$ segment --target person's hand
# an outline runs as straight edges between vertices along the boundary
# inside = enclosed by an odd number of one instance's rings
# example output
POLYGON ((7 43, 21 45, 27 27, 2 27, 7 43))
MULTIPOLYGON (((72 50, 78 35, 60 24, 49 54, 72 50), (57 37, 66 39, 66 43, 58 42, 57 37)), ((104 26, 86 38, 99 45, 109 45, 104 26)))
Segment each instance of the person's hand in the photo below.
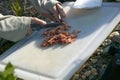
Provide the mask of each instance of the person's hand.
POLYGON ((46 21, 40 19, 35 17, 32 17, 31 20, 31 24, 36 24, 45 25, 46 23, 46 21))
POLYGON ((54 6, 49 13, 43 13, 41 14, 48 18, 54 21, 58 21, 59 22, 64 21, 64 20, 66 16, 66 14, 61 4, 59 3, 55 4, 54 6))
MULTIPOLYGON (((60 16, 59 20, 60 18, 63 22, 66 16, 65 10, 63 8, 60 4, 56 4, 56 9, 58 12, 59 17, 60 16)), ((54 8, 53 10, 55 10, 54 8)), ((57 16, 57 15, 56 14, 56 16, 57 16)))
MULTIPOLYGON (((38 18, 34 17, 32 17, 31 20, 31 24, 39 24, 44 26, 45 24, 46 26, 46 21, 44 21, 38 18)), ((27 36, 32 34, 32 31, 31 26, 27 33, 27 36)))

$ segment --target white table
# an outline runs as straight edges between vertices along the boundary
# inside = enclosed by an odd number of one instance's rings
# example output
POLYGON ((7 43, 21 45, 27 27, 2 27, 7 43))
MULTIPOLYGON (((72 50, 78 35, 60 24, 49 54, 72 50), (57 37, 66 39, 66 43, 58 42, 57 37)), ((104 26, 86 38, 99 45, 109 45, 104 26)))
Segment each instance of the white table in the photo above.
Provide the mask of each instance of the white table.
POLYGON ((0 57, 0 70, 3 70, 5 66, 8 62, 12 62, 12 64, 16 67, 15 72, 15 73, 17 76, 26 80, 69 80, 74 73, 80 68, 93 53, 100 45, 106 38, 120 21, 120 3, 104 3, 101 8, 97 8, 85 10, 73 9, 72 6, 74 2, 67 2, 69 3, 64 3, 64 7, 67 13, 67 22, 72 26, 71 30, 81 30, 81 32, 79 35, 77 40, 71 44, 64 46, 66 45, 55 45, 49 48, 42 48, 41 49, 40 44, 43 38, 41 37, 44 37, 39 34, 44 30, 39 31, 41 32, 36 32, 28 38, 22 40, 15 45, 10 49, 4 53, 0 57))

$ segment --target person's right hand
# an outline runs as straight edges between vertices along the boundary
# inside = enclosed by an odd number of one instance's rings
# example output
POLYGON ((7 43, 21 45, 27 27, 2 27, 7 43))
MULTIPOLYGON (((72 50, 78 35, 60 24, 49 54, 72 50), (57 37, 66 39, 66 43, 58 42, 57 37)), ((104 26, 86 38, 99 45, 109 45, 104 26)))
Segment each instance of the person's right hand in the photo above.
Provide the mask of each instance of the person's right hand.
POLYGON ((35 17, 32 17, 31 22, 31 24, 36 24, 45 25, 46 23, 46 21, 40 19, 35 17))
MULTIPOLYGON (((44 26, 45 24, 46 26, 46 21, 40 19, 35 17, 32 17, 31 20, 31 24, 39 24, 44 26)), ((32 31, 31 26, 27 33, 27 36, 32 34, 32 31)))

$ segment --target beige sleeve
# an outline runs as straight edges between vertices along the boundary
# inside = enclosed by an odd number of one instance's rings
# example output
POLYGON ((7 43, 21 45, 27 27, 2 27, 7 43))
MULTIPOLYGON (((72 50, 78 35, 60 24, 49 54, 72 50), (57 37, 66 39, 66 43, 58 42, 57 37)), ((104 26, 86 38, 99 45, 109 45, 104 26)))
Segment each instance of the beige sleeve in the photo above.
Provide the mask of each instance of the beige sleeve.
POLYGON ((29 0, 34 6, 38 11, 40 13, 50 13, 50 11, 52 11, 53 6, 57 3, 61 3, 56 0, 29 0))
POLYGON ((22 17, 8 16, 4 16, 0 14, 0 37, 6 39, 7 40, 14 41, 14 42, 19 40, 25 37, 26 34, 30 27, 31 19, 31 17, 22 17))

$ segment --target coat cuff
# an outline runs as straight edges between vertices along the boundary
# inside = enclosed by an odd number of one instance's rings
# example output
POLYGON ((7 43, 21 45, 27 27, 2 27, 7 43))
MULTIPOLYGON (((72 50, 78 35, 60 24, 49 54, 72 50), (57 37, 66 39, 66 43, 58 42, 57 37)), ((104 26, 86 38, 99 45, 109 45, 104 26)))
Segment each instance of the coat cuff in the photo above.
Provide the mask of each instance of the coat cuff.
POLYGON ((0 37, 6 39, 7 40, 14 41, 15 42, 20 40, 24 38, 26 35, 29 29, 30 29, 31 17, 18 17, 12 16, 10 17, 5 19, 1 21, 0 26, 1 26, 0 31, 0 37))
POLYGON ((31 17, 22 17, 21 24, 23 25, 18 29, 21 29, 17 32, 19 33, 18 36, 20 37, 17 37, 13 40, 11 41, 17 41, 23 39, 26 35, 28 31, 30 28, 31 21, 31 17))

